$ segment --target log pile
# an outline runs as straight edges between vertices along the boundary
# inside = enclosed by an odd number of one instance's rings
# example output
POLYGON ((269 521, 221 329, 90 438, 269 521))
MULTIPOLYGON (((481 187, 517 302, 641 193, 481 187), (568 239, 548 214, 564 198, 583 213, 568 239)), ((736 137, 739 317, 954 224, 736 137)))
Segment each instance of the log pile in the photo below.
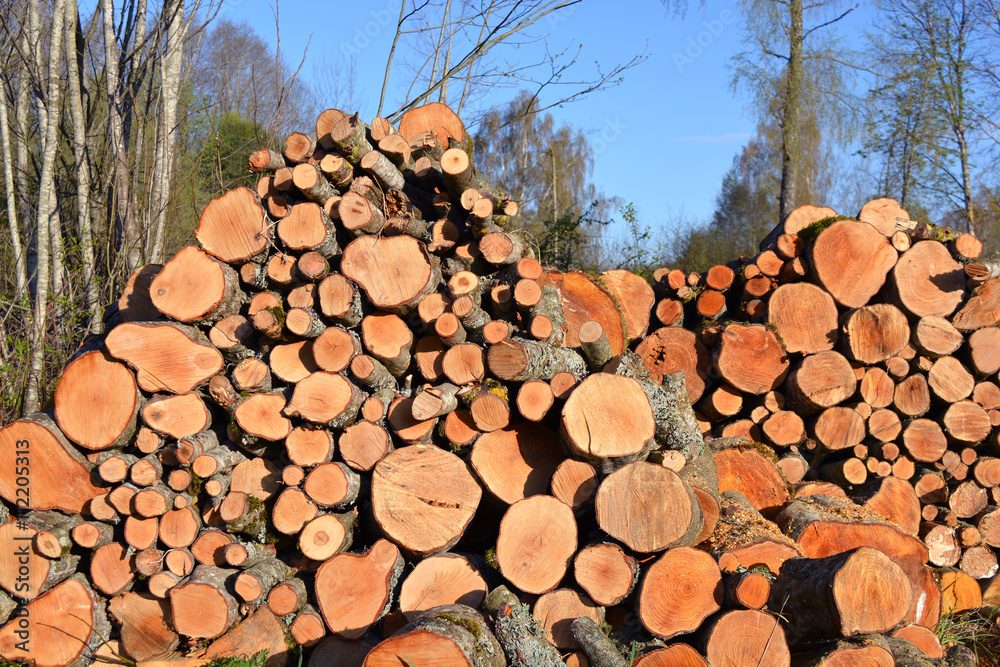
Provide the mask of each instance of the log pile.
POLYGON ((973 238, 914 221, 891 200, 871 201, 854 220, 816 206, 799 207, 762 242, 760 254, 695 274, 661 268, 651 284, 626 270, 590 274, 545 270, 517 230, 517 203, 478 178, 464 126, 450 110, 436 103, 406 113, 397 127, 328 109, 317 120, 315 135, 292 134, 284 152, 257 150, 247 167, 261 175, 256 191, 240 187, 212 201, 201 215, 196 245, 181 249, 166 265, 140 268, 109 315, 106 335, 86 341, 62 373, 51 408, 0 429, 0 492, 11 519, 0 526, 0 657, 43 665, 81 665, 108 651, 159 664, 204 664, 216 657, 270 651, 269 665, 281 665, 303 650, 310 665, 628 665, 716 665, 972 665, 966 649, 942 647, 933 631, 942 615, 997 602, 1000 535, 1000 263, 976 261, 982 246, 973 238))

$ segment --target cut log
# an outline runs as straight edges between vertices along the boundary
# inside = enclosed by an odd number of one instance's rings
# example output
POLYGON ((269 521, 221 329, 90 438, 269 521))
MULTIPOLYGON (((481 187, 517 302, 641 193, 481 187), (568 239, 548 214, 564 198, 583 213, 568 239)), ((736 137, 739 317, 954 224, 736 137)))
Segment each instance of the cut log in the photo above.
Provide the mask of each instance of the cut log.
POLYGON ((598 487, 597 471, 588 463, 571 459, 565 459, 556 469, 552 476, 551 483, 551 494, 562 501, 575 510, 579 508, 592 499, 598 487))
POLYGON ((694 543, 702 530, 704 522, 701 506, 688 485, 678 474, 664 467, 641 461, 637 461, 626 465, 606 477, 599 487, 595 501, 597 520, 602 530, 635 551, 646 553, 662 551, 675 546, 686 546, 694 543), (649 491, 637 493, 634 489, 649 489, 649 491))
POLYGON ((762 325, 739 325, 731 324, 726 326, 712 355, 713 366, 720 376, 735 388, 748 393, 760 395, 776 388, 784 379, 789 367, 789 359, 775 333, 762 325))
POLYGON ((887 198, 880 198, 866 203, 859 212, 857 219, 863 222, 867 222, 888 238, 898 229, 899 225, 909 221, 909 214, 899 206, 897 201, 887 198))
POLYGON ((121 640, 123 649, 133 659, 144 661, 161 658, 178 647, 180 636, 171 629, 167 621, 170 613, 169 603, 148 594, 138 593, 128 593, 110 600, 109 610, 121 625, 121 640))
POLYGON ((440 279, 439 273, 431 262, 425 245, 413 237, 402 235, 393 237, 359 238, 353 241, 344 249, 341 261, 341 270, 346 277, 356 282, 364 291, 371 303, 377 308, 400 314, 405 314, 416 307, 421 298, 435 289, 440 279), (383 269, 387 266, 407 267, 405 273, 388 272, 383 269))
POLYGON ((931 626, 936 622, 941 610, 939 589, 924 566, 928 558, 927 549, 917 538, 907 535, 897 528, 878 518, 874 514, 847 501, 822 495, 816 495, 795 500, 784 508, 776 519, 782 530, 796 541, 808 558, 821 558, 864 546, 875 548, 884 553, 903 569, 912 584, 913 596, 905 620, 931 626))
POLYGON ((954 260, 945 245, 937 241, 925 240, 915 244, 901 256, 892 273, 893 287, 902 306, 911 314, 917 317, 932 316, 947 317, 953 313, 962 300, 965 284, 965 275, 961 264, 954 260))
POLYGON ((907 377, 896 385, 893 401, 895 408, 904 415, 910 417, 917 417, 926 413, 930 407, 930 395, 929 388, 926 378, 920 374, 915 374, 907 377))
POLYGON ((988 414, 977 404, 973 401, 963 400, 950 405, 941 418, 941 422, 949 439, 962 445, 975 445, 981 442, 989 436, 992 424, 988 414))
POLYGON ((431 555, 448 549, 458 541, 476 511, 482 492, 461 459, 434 446, 414 445, 390 453, 375 466, 372 481, 372 502, 375 519, 388 536, 410 553, 424 555, 431 555))
POLYGON ((45 413, 35 413, 12 423, 0 429, 0 461, 4 466, 0 472, 0 496, 16 507, 26 509, 57 509, 72 513, 81 513, 91 500, 101 495, 105 490, 95 484, 90 474, 93 467, 63 435, 54 421, 45 413))
POLYGON ((964 342, 962 334, 947 320, 942 317, 932 316, 921 317, 913 331, 912 338, 913 344, 924 353, 934 358, 949 355, 958 350, 964 342))
POLYGON ((141 400, 134 374, 103 351, 90 351, 77 356, 64 369, 54 394, 55 418, 65 436, 82 447, 96 451, 121 447, 135 432, 137 415, 141 400))
POLYGON ((739 610, 726 612, 715 620, 707 630, 706 655, 709 665, 730 665, 734 667, 787 667, 790 663, 790 655, 785 636, 785 632, 778 619, 764 612, 753 610, 739 610))
POLYGON ((974 290, 971 296, 952 319, 952 324, 961 331, 974 331, 982 328, 996 326, 1000 321, 1000 278, 993 278, 974 290))
POLYGON ((323 563, 316 572, 315 595, 321 612, 328 628, 345 639, 358 639, 365 635, 370 627, 387 613, 392 602, 392 596, 403 568, 404 561, 397 547, 386 540, 379 540, 365 554, 359 555, 346 553, 338 554, 323 563))
POLYGON ((497 561, 501 574, 518 589, 528 593, 540 594, 554 589, 563 578, 577 546, 577 525, 571 509, 553 496, 537 495, 519 501, 510 506, 500 523, 496 552, 497 561))
POLYGON ((762 568, 752 569, 742 572, 737 571, 729 574, 725 581, 726 596, 730 604, 736 607, 750 609, 761 609, 768 601, 772 584, 768 573, 758 571, 762 568))
POLYGON ((211 423, 211 415, 206 404, 198 394, 189 393, 171 396, 156 396, 144 405, 141 412, 143 420, 147 426, 155 431, 174 438, 183 438, 205 431, 211 423))
POLYGON ((843 333, 853 360, 866 364, 874 364, 884 361, 900 352, 910 340, 910 328, 905 316, 899 309, 890 304, 876 304, 857 308, 846 315, 843 320, 843 333))
POLYGON ((116 327, 107 335, 105 342, 108 352, 114 357, 124 361, 135 370, 140 388, 148 392, 165 391, 178 394, 189 392, 204 383, 223 368, 222 354, 210 344, 205 336, 195 329, 181 324, 125 323, 116 327))
POLYGON ((571 631, 571 626, 575 620, 582 617, 591 619, 596 627, 604 621, 603 609, 587 596, 570 589, 556 589, 540 596, 533 606, 533 615, 545 632, 552 644, 563 651, 580 648, 571 631))
POLYGON ((772 452, 763 445, 741 438, 719 438, 708 442, 716 463, 719 483, 718 488, 720 492, 735 490, 743 494, 753 507, 765 516, 772 516, 790 500, 788 485, 777 466, 777 459, 772 452))
POLYGON ((203 250, 225 262, 236 264, 261 255, 266 249, 271 240, 271 234, 268 222, 256 194, 247 187, 238 187, 210 201, 202 212, 195 234, 203 250))
POLYGON ((859 548, 823 558, 793 559, 785 562, 771 592, 770 606, 780 608, 787 621, 785 629, 788 642, 794 646, 821 638, 847 637, 866 634, 888 632, 900 624, 910 607, 913 595, 910 583, 901 567, 879 550, 868 547, 859 548))
POLYGON ((510 504, 529 496, 543 494, 547 491, 551 477, 564 459, 563 454, 551 446, 556 435, 544 426, 525 423, 483 434, 478 439, 473 447, 470 461, 472 468, 483 483, 484 487, 504 502, 510 504))
POLYGON ((731 571, 740 565, 745 568, 762 562, 772 573, 778 573, 783 562, 789 558, 802 556, 802 552, 793 541, 783 535, 774 523, 766 519, 754 509, 743 495, 736 491, 722 492, 720 499, 721 511, 717 526, 707 543, 711 553, 719 559, 723 571, 731 571))
POLYGON ((689 645, 681 643, 676 643, 664 648, 655 649, 638 657, 634 663, 634 667, 709 667, 704 657, 689 645))
POLYGON ((863 307, 884 285, 888 272, 896 265, 898 254, 885 237, 870 225, 850 220, 840 220, 830 225, 818 234, 810 250, 810 261, 813 272, 821 286, 825 288, 838 303, 849 308, 863 307))
POLYGON ((586 321, 595 320, 601 324, 608 338, 613 354, 619 354, 624 350, 627 334, 623 317, 613 295, 596 279, 580 271, 569 271, 565 273, 554 271, 542 275, 538 282, 543 288, 547 285, 554 285, 558 290, 567 328, 562 345, 569 347, 576 347, 580 346, 579 335, 580 328, 586 321))
POLYGON ((631 593, 638 579, 639 566, 636 560, 624 552, 619 546, 609 543, 602 543, 583 548, 576 554, 573 563, 575 581, 598 605, 609 606, 619 604, 631 593))
POLYGON ((835 406, 849 398, 856 392, 857 381, 850 363, 843 355, 833 351, 824 351, 806 356, 788 375, 787 383, 791 396, 804 411, 812 412, 835 406))
POLYGON ((88 586, 83 575, 79 574, 30 602, 10 621, 0 629, 0 654, 5 660, 31 663, 40 667, 84 667, 92 662, 90 654, 97 651, 111 634, 111 625, 106 617, 104 601, 88 586))
POLYGON ((975 386, 975 381, 972 375, 957 358, 949 356, 944 356, 936 360, 931 367, 927 377, 929 387, 935 396, 942 401, 949 404, 958 402, 970 396, 975 386))
MULTIPOLYGON (((257 438, 267 441, 276 441, 281 440, 288 436, 291 431, 291 422, 281 414, 286 405, 286 396, 282 393, 267 393, 253 395, 235 405, 232 412, 235 421, 244 434, 244 440, 248 435, 251 442, 257 438)), ((242 447, 250 442, 239 442, 242 447)))
POLYGON ((163 268, 153 280, 150 287, 150 294, 153 305, 167 316, 182 322, 212 323, 236 313, 246 296, 240 291, 238 275, 233 269, 195 246, 187 246, 179 251, 163 268))
POLYGON ((655 331, 641 341, 636 350, 654 382, 660 382, 665 374, 680 371, 685 374, 688 397, 693 404, 700 400, 704 392, 709 372, 709 355, 705 347, 693 332, 679 327, 665 327, 655 331))
POLYGON ((476 566, 468 558, 455 554, 443 554, 423 559, 404 580, 399 593, 399 607, 409 620, 419 613, 441 605, 452 604, 460 604, 479 609, 488 592, 486 583, 476 566))
POLYGON ((868 487, 853 495, 854 500, 879 516, 892 523, 908 534, 917 535, 921 519, 920 501, 912 485, 906 481, 893 476, 874 480, 868 487))
POLYGON ((507 339, 490 346, 487 355, 487 363, 490 370, 496 377, 508 381, 550 380, 556 374, 565 371, 582 378, 587 374, 586 364, 581 356, 571 349, 567 348, 551 347, 538 342, 525 339, 507 339))
POLYGON ((464 605, 456 604, 439 606, 421 613, 390 638, 377 645, 368 655, 364 663, 366 667, 395 667, 408 661, 419 666, 436 664, 475 667, 502 667, 506 664, 501 647, 481 615, 471 608, 464 605))
POLYGON ((198 565, 188 579, 182 584, 170 589, 171 620, 178 633, 193 638, 213 638, 221 636, 240 618, 238 604, 233 596, 228 593, 225 581, 236 572, 207 565, 198 565))
MULTIPOLYGON (((603 272, 600 276, 604 286, 616 299, 623 313, 626 327, 626 334, 630 340, 639 340, 645 336, 649 326, 650 317, 655 301, 655 296, 652 289, 647 281, 630 271, 617 269, 603 272)), ((723 287, 724 279, 720 277, 716 279, 716 284, 721 285, 712 289, 724 290, 728 285, 723 287)), ((733 270, 721 266, 717 269, 726 269, 731 275, 733 270)))
POLYGON ((597 373, 588 377, 572 392, 563 409, 560 424, 560 435, 571 455, 593 461, 601 472, 607 473, 627 463, 644 458, 652 448, 656 427, 656 419, 649 401, 640 384, 631 378, 605 373, 597 373))
POLYGON ((776 328, 784 345, 786 352, 810 354, 832 349, 837 342, 838 332, 838 313, 833 298, 824 290, 808 282, 783 284, 775 290, 768 301, 768 322, 776 328))
POLYGON ((655 636, 665 639, 697 630, 708 616, 719 610, 724 601, 721 572, 715 559, 707 553, 688 547, 678 547, 669 550, 651 566, 645 574, 640 588, 637 608, 639 619, 645 628, 655 636))
POLYGON ((282 411, 285 416, 302 418, 310 422, 333 428, 341 428, 354 422, 365 396, 358 388, 340 374, 321 371, 310 375, 296 384, 292 397, 282 411))

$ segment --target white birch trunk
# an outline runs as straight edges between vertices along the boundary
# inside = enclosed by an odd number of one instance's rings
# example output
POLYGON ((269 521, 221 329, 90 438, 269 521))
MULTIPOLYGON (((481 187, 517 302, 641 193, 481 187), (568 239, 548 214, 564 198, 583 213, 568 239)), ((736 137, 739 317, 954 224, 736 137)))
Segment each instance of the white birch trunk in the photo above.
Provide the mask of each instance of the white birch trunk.
POLYGON ((88 316, 88 332, 99 332, 102 326, 98 288, 96 278, 96 263, 94 251, 94 240, 90 216, 91 203, 90 198, 90 164, 81 90, 79 66, 77 58, 76 35, 79 18, 77 0, 67 0, 66 17, 66 51, 69 84, 68 95, 68 104, 71 113, 73 132, 73 150, 77 180, 78 223, 83 264, 82 268, 88 316))
POLYGON ((51 266, 49 255, 50 238, 48 221, 50 216, 49 208, 53 201, 55 154, 60 107, 60 86, 59 67, 65 0, 55 0, 54 4, 47 77, 48 89, 46 102, 47 110, 41 173, 39 181, 37 249, 38 247, 38 286, 35 303, 35 319, 32 339, 33 349, 24 404, 25 414, 37 411, 39 406, 41 376, 44 369, 44 340, 47 326, 48 302, 48 288, 51 266))

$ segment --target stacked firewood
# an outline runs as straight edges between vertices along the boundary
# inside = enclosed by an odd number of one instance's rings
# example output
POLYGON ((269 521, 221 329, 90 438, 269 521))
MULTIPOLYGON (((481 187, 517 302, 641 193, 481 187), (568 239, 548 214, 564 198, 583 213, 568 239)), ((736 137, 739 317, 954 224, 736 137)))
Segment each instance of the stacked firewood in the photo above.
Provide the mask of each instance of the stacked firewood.
POLYGON ((967 649, 943 647, 933 632, 942 614, 994 603, 1000 528, 1000 328, 1000 263, 976 262, 982 246, 972 237, 916 222, 890 200, 870 202, 854 221, 819 207, 799 207, 762 242, 760 254, 696 274, 660 269, 652 285, 626 270, 595 275, 545 270, 518 229, 518 203, 478 178, 467 133, 449 108, 433 103, 403 115, 398 127, 328 109, 317 120, 315 136, 292 133, 283 153, 260 149, 247 165, 261 180, 213 200, 202 213, 196 239, 164 265, 140 268, 109 315, 107 334, 85 342, 61 375, 51 408, 0 429, 0 492, 12 517, 0 527, 0 657, 43 665, 84 665, 95 653, 116 652, 138 661, 187 660, 186 665, 268 649, 273 666, 304 650, 310 665, 735 665, 900 665, 974 664, 967 649))

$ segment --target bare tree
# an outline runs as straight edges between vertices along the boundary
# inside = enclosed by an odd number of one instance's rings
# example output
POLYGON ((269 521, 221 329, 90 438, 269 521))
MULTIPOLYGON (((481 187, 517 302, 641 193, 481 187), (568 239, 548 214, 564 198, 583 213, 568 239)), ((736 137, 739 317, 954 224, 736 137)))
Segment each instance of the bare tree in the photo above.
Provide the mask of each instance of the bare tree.
POLYGON ((542 39, 538 24, 543 18, 560 19, 560 12, 570 11, 583 0, 426 0, 403 0, 388 58, 377 115, 382 115, 389 101, 386 96, 390 81, 402 79, 409 84, 408 89, 395 110, 384 115, 393 118, 426 102, 437 93, 437 101, 447 103, 460 111, 475 97, 484 91, 498 88, 529 87, 536 98, 548 88, 559 88, 556 100, 534 107, 539 112, 580 98, 590 93, 618 85, 625 71, 645 60, 645 53, 638 54, 626 62, 614 65, 607 71, 598 70, 587 77, 572 80, 566 75, 576 69, 581 51, 546 52, 546 56, 535 62, 500 63, 500 58, 505 52, 542 39), (396 76, 397 51, 404 51, 404 73, 396 76), (449 86, 453 81, 462 84, 460 96, 453 96, 449 86))

